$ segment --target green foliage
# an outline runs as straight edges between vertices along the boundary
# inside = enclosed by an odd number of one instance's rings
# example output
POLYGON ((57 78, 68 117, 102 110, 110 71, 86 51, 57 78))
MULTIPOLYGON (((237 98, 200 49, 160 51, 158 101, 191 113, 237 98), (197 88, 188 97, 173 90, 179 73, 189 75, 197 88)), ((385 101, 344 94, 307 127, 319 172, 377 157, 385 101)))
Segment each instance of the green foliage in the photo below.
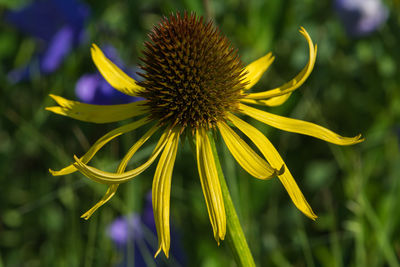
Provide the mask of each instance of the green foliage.
MULTIPOLYGON (((131 182, 121 186, 117 195, 87 222, 79 217, 102 196, 107 187, 91 182, 78 173, 63 177, 51 177, 47 168, 58 169, 70 163, 74 154, 82 155, 95 140, 119 124, 96 125, 80 122, 45 112, 44 107, 52 103, 48 93, 58 94, 76 100, 74 93, 75 83, 83 73, 96 71, 89 54, 90 42, 114 45, 127 65, 136 66, 148 31, 161 17, 175 11, 187 10, 210 16, 238 49, 245 64, 271 51, 276 55, 275 63, 255 88, 262 91, 293 78, 306 62, 306 44, 297 30, 301 25, 307 29, 319 49, 316 66, 308 81, 281 107, 267 109, 274 113, 318 123, 346 136, 362 133, 366 139, 364 143, 349 147, 339 147, 307 137, 283 132, 254 122, 271 140, 287 163, 300 187, 319 218, 314 223, 298 211, 277 179, 262 181, 253 179, 239 167, 224 146, 219 146, 221 164, 252 253, 258 266, 398 266, 400 251, 400 181, 399 123, 400 113, 400 77, 397 70, 400 61, 399 6, 393 0, 390 17, 380 30, 364 38, 348 38, 329 1, 282 1, 278 0, 228 1, 121 1, 89 0, 92 11, 87 28, 89 33, 88 42, 75 49, 56 72, 46 76, 36 73, 31 80, 12 85, 7 78, 8 72, 30 60, 39 45, 31 37, 24 35, 5 22, 0 22, 0 189, 0 266, 109 266, 117 263, 120 256, 106 233, 107 227, 118 215, 141 212, 146 192, 151 188, 154 166, 131 182)), ((173 178, 171 209, 171 223, 180 232, 189 266, 232 266, 233 258, 225 243, 218 247, 213 238, 194 158, 186 141, 177 157, 173 178)), ((128 148, 144 132, 140 130, 114 141, 99 152, 91 164, 106 170, 113 170, 128 148)), ((27 2, 1 0, 0 13, 27 2)), ((142 150, 130 167, 144 160, 151 152, 150 148, 142 150)))

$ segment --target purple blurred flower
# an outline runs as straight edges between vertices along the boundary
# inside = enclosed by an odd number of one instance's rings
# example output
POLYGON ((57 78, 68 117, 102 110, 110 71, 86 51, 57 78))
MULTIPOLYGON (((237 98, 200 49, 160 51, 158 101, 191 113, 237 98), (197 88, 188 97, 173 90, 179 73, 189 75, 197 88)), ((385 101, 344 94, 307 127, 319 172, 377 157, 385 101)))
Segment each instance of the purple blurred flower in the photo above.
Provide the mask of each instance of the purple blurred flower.
MULTIPOLYGON (((124 94, 110 86, 108 82, 104 79, 98 71, 95 73, 85 74, 76 82, 75 92, 80 101, 90 104, 104 105, 108 105, 128 103, 136 101, 141 98, 136 97, 132 97, 124 94)), ((114 47, 110 46, 106 46, 103 50, 106 56, 114 62, 119 68, 123 69, 129 73, 134 79, 139 79, 138 75, 131 73, 124 68, 122 62, 119 57, 117 52, 114 47)))
POLYGON ((125 246, 129 240, 136 238, 137 239, 143 239, 143 234, 142 223, 139 215, 134 214, 128 217, 120 217, 114 220, 109 229, 109 235, 115 244, 119 247, 125 246))
POLYGON ((37 0, 17 11, 10 11, 5 14, 5 20, 23 32, 37 39, 40 45, 41 49, 34 58, 26 65, 9 73, 9 77, 12 82, 17 82, 30 77, 31 73, 35 71, 40 73, 47 74, 55 71, 60 65, 73 48, 82 42, 84 34, 84 23, 90 12, 88 6, 76 0, 37 0))
POLYGON ((144 208, 142 214, 133 214, 129 216, 120 217, 114 220, 108 229, 108 234, 118 249, 122 254, 123 257, 121 262, 117 266, 148 266, 149 261, 156 263, 157 266, 184 266, 185 262, 183 253, 176 231, 172 228, 171 234, 175 236, 172 244, 169 262, 159 257, 156 259, 153 258, 157 248, 156 228, 153 213, 151 196, 151 192, 147 194, 144 208), (131 256, 133 262, 129 265, 129 256, 131 256))
POLYGON ((386 6, 379 0, 335 0, 334 2, 335 8, 345 27, 349 35, 357 37, 367 35, 372 32, 378 29, 386 20, 388 16, 388 10, 386 6))

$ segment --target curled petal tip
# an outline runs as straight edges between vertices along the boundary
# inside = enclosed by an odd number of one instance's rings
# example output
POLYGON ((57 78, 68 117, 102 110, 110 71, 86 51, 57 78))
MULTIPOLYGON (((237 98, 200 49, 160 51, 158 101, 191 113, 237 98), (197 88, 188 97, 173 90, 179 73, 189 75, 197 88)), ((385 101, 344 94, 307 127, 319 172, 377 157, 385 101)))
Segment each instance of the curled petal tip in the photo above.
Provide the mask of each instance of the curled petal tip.
POLYGON ((99 51, 99 47, 94 43, 93 42, 90 48, 90 51, 92 55, 92 57, 99 51))
POLYGON ((87 221, 90 217, 90 216, 85 213, 86 214, 84 214, 79 217, 87 221))
POLYGON ((306 212, 304 211, 302 211, 306 216, 314 221, 316 221, 316 220, 318 217, 311 209, 310 210, 306 212))
POLYGON ((156 252, 154 256, 155 259, 161 251, 161 245, 156 252))
POLYGON ((365 139, 362 135, 363 134, 358 134, 356 137, 358 141, 358 142, 362 142, 366 140, 365 139))
POLYGON ((225 233, 221 233, 214 236, 214 237, 216 241, 218 246, 220 246, 221 242, 222 241, 223 241, 225 237, 225 233))
POLYGON ((220 240, 223 241, 225 237, 225 233, 224 233, 220 235, 220 240))
POLYGON ((61 172, 63 171, 58 171, 50 169, 49 170, 50 174, 53 176, 61 176, 65 174, 66 173, 61 172))
POLYGON ((285 171, 285 166, 284 163, 278 171, 277 169, 277 175, 282 175, 285 171))
POLYGON ((348 144, 350 145, 357 144, 362 142, 366 140, 365 139, 362 135, 363 134, 359 134, 357 135, 352 138, 354 140, 350 143, 348 144))

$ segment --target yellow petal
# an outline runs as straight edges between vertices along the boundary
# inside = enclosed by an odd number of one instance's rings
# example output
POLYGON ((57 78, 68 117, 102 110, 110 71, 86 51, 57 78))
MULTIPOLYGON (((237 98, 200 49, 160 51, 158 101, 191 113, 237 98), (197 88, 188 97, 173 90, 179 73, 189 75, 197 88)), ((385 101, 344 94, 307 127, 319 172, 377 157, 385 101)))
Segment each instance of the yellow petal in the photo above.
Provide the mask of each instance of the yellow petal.
POLYGON ((292 93, 288 93, 280 96, 270 98, 265 100, 251 99, 245 98, 241 99, 241 102, 250 104, 254 104, 267 106, 271 107, 278 106, 286 102, 289 98, 292 93))
POLYGON ((83 103, 76 101, 72 101, 59 96, 54 95, 50 94, 50 95, 60 106, 46 107, 45 109, 60 115, 67 116, 79 120, 87 122, 100 123, 105 123, 114 122, 127 119, 136 116, 144 114, 148 111, 143 106, 144 101, 139 101, 127 104, 113 105, 95 105, 83 103))
POLYGON ((124 172, 126 168, 128 163, 133 156, 140 147, 159 129, 159 126, 158 125, 154 125, 154 126, 144 134, 129 150, 121 161, 117 169, 117 173, 122 173, 124 172))
POLYGON ((139 86, 136 82, 107 58, 96 44, 92 44, 91 52, 92 58, 96 66, 102 75, 107 81, 111 86, 125 94, 132 96, 137 96, 138 92, 144 89, 139 86))
MULTIPOLYGON (((141 119, 137 121, 120 127, 111 131, 97 140, 93 146, 84 154, 79 160, 85 164, 89 162, 93 157, 102 147, 113 139, 121 135, 134 130, 148 123, 149 119, 147 117, 141 119)), ((58 171, 49 170, 53 176, 57 176, 66 175, 77 171, 76 167, 72 164, 58 171)))
POLYGON ((304 83, 311 73, 315 63, 317 52, 317 45, 314 46, 312 41, 309 35, 305 29, 301 27, 300 33, 304 36, 308 43, 309 47, 309 60, 307 64, 297 76, 290 81, 279 87, 264 92, 248 94, 245 98, 254 99, 265 99, 269 98, 283 95, 291 92, 295 90, 299 87, 304 83))
POLYGON ((153 181, 152 190, 152 199, 154 216, 158 238, 158 249, 154 257, 156 257, 162 249, 168 259, 170 244, 170 223, 169 219, 170 215, 170 194, 172 173, 177 151, 179 140, 179 129, 174 129, 167 142, 164 150, 161 156, 156 169, 153 181))
POLYGON ((224 141, 231 153, 239 164, 250 174, 256 178, 261 179, 267 179, 276 176, 278 172, 282 171, 273 168, 264 160, 247 145, 225 122, 218 122, 217 125, 220 131, 224 141))
MULTIPOLYGON (((159 127, 155 125, 142 137, 132 146, 119 165, 117 169, 117 173, 122 173, 125 171, 127 164, 132 157, 139 148, 152 136, 159 127)), ((93 207, 81 216, 81 218, 88 220, 92 215, 95 211, 111 199, 114 195, 118 188, 119 184, 113 184, 108 187, 108 188, 105 194, 100 201, 96 203, 93 207)))
POLYGON ((147 161, 138 167, 132 170, 122 173, 115 173, 103 171, 85 164, 78 158, 74 156, 75 161, 74 165, 80 172, 90 179, 96 182, 107 184, 123 183, 128 181, 132 179, 137 176, 149 167, 154 161, 160 153, 164 147, 167 141, 168 133, 164 133, 161 137, 157 145, 152 154, 147 161))
POLYGON ((248 72, 247 73, 245 77, 244 82, 247 83, 244 90, 248 90, 254 86, 260 79, 263 74, 269 67, 273 62, 274 60, 274 56, 273 58, 272 53, 268 53, 268 54, 254 61, 245 67, 247 68, 244 69, 244 73, 248 72))
POLYGON ((109 186, 105 194, 101 199, 99 202, 98 202, 90 209, 82 215, 81 214, 81 218, 83 218, 86 220, 88 220, 92 215, 95 211, 111 199, 115 194, 118 188, 119 184, 113 184, 109 186))
POLYGON ((344 137, 337 134, 321 126, 308 122, 300 120, 288 118, 277 115, 264 111, 259 110, 242 104, 239 104, 240 111, 245 114, 271 126, 285 131, 297 133, 314 137, 334 144, 341 145, 351 145, 365 141, 360 134, 354 137, 344 137))
POLYGON ((245 122, 232 114, 228 114, 228 117, 235 126, 246 135, 248 136, 250 140, 254 143, 264 156, 273 168, 278 168, 284 164, 285 170, 283 173, 278 176, 296 207, 301 211, 307 216, 314 220, 317 217, 306 200, 286 165, 280 155, 271 143, 261 132, 251 125, 245 122))
POLYGON ((205 199, 208 212, 213 230, 214 236, 219 245, 220 240, 224 240, 226 229, 226 217, 222 194, 217 171, 209 139, 205 129, 203 128, 198 128, 196 134, 196 146, 197 164, 202 188, 205 199))

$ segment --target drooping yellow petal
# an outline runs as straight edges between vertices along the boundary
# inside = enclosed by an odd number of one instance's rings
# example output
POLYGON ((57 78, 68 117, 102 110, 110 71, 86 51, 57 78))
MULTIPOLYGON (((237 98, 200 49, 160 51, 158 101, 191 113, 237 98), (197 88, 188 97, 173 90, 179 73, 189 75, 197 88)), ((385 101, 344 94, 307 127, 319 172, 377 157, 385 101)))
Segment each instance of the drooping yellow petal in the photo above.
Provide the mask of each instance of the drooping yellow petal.
POLYGON ((307 64, 297 76, 288 82, 278 87, 264 92, 248 94, 245 98, 254 99, 267 99, 273 97, 280 96, 291 92, 295 90, 299 87, 304 83, 311 73, 315 63, 317 52, 317 45, 314 46, 310 36, 305 29, 301 26, 300 32, 305 38, 307 40, 309 47, 309 60, 307 64))
POLYGON ((92 216, 95 211, 110 200, 115 194, 118 188, 119 184, 113 184, 109 186, 106 192, 99 202, 97 202, 92 208, 87 211, 80 217, 86 220, 87 220, 92 216))
POLYGON ((266 106, 273 107, 281 105, 287 101, 292 93, 292 92, 285 94, 280 96, 274 97, 264 100, 255 99, 251 99, 245 98, 241 99, 241 102, 251 104, 263 105, 266 106))
POLYGON ((268 139, 261 132, 251 125, 231 114, 228 114, 228 117, 235 126, 246 135, 248 136, 250 140, 254 143, 264 156, 273 168, 278 168, 283 165, 285 166, 285 171, 278 176, 296 207, 301 211, 307 216, 314 220, 317 218, 317 217, 306 200, 289 170, 280 155, 275 148, 268 139))
POLYGON ((144 134, 129 150, 121 161, 117 169, 117 173, 122 173, 124 172, 126 168, 128 163, 133 156, 142 145, 159 129, 159 125, 155 125, 144 134))
POLYGON ((74 165, 80 172, 90 179, 96 182, 107 184, 123 183, 128 181, 132 179, 137 176, 149 167, 154 161, 160 153, 164 147, 167 141, 168 133, 164 132, 152 154, 147 161, 138 167, 132 170, 126 172, 120 173, 115 173, 103 171, 88 165, 84 164, 80 159, 74 156, 75 161, 74 165))
POLYGON ((102 75, 107 81, 111 86, 118 90, 127 95, 133 96, 137 96, 138 92, 144 89, 138 85, 135 80, 130 77, 118 67, 111 61, 107 58, 96 44, 92 44, 91 51, 92 58, 96 66, 102 75))
POLYGON ((152 188, 152 199, 154 216, 158 238, 158 249, 154 257, 156 257, 162 249, 168 259, 170 244, 170 223, 169 219, 170 215, 170 194, 172 173, 177 151, 179 140, 179 129, 174 129, 167 142, 164 150, 160 157, 154 176, 152 188))
POLYGON ((205 129, 203 128, 198 128, 196 134, 196 148, 197 164, 202 188, 205 199, 208 212, 213 230, 215 240, 219 243, 221 239, 224 240, 226 229, 226 217, 223 199, 217 171, 209 139, 205 129))
POLYGON ((247 83, 244 90, 248 90, 251 88, 259 81, 263 74, 269 67, 273 62, 275 57, 271 55, 273 54, 272 53, 268 53, 268 54, 254 61, 245 67, 244 72, 247 72, 246 78, 245 78, 244 82, 247 83))
POLYGON ((239 108, 241 112, 245 114, 271 126, 285 131, 297 133, 311 136, 334 144, 341 145, 352 145, 364 141, 360 134, 354 137, 344 137, 337 134, 321 126, 308 122, 295 119, 288 118, 277 115, 241 104, 240 103, 239 108))
MULTIPOLYGON (((155 125, 142 137, 132 146, 128 152, 124 157, 119 165, 117 169, 117 173, 122 173, 125 171, 127 164, 132 157, 139 148, 152 136, 159 127, 155 125)), ((101 199, 100 201, 96 203, 93 207, 82 215, 81 218, 88 220, 96 210, 109 201, 114 195, 118 188, 119 184, 111 184, 108 188, 105 194, 101 199)))
MULTIPOLYGON (((135 122, 125 125, 113 130, 106 134, 96 141, 94 145, 90 147, 90 148, 85 154, 79 160, 85 164, 89 162, 93 157, 102 147, 113 139, 121 135, 134 130, 148 123, 149 119, 147 117, 139 120, 135 122)), ((53 176, 57 176, 66 175, 77 171, 76 167, 72 164, 58 171, 49 170, 53 176)))
POLYGON ((231 153, 239 164, 250 174, 256 178, 264 180, 275 176, 284 170, 280 168, 276 169, 272 168, 269 164, 256 153, 223 121, 217 122, 217 124, 225 143, 231 153))
POLYGON ((127 119, 136 116, 144 114, 148 111, 143 106, 144 101, 139 101, 127 104, 111 105, 95 105, 83 103, 76 101, 69 100, 62 97, 50 94, 50 96, 60 105, 58 106, 46 107, 45 109, 54 113, 87 122, 98 123, 106 123, 119 121, 127 119))

